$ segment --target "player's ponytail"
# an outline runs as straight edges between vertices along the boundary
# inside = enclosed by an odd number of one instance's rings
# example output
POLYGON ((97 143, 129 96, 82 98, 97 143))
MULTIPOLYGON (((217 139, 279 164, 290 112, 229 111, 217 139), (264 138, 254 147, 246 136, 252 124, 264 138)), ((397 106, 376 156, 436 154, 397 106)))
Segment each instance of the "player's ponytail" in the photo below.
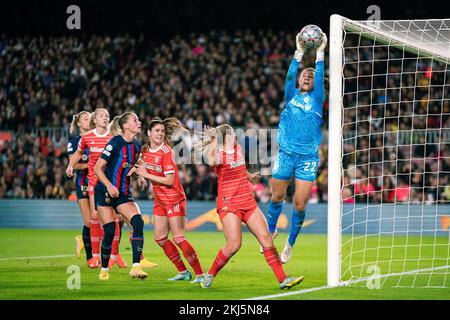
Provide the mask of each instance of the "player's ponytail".
POLYGON ((217 127, 208 127, 201 132, 196 132, 201 134, 201 136, 199 141, 195 143, 194 148, 194 153, 195 157, 205 157, 211 143, 216 140, 217 146, 221 146, 225 140, 226 134, 235 134, 234 129, 230 125, 226 124, 222 124, 217 127))
MULTIPOLYGON (((70 125, 69 132, 70 135, 74 135, 78 132, 79 126, 78 122, 80 118, 83 114, 85 114, 92 115, 87 111, 82 111, 75 115, 73 115, 72 121, 70 125)), ((92 122, 92 119, 91 120, 92 122)))
POLYGON ((183 132, 190 132, 183 125, 179 119, 174 117, 170 117, 163 120, 163 124, 165 128, 165 143, 171 147, 173 146, 173 142, 172 137, 173 139, 174 134, 177 135, 181 134, 183 132))
POLYGON ((125 113, 119 116, 116 116, 110 124, 109 123, 110 132, 114 135, 120 134, 124 132, 124 127, 123 129, 124 124, 128 121, 128 118, 132 115, 136 115, 132 112, 125 112, 125 113))
POLYGON ((108 127, 109 129, 110 134, 114 136, 121 134, 122 132, 119 125, 120 117, 122 116, 116 116, 110 123, 108 127))

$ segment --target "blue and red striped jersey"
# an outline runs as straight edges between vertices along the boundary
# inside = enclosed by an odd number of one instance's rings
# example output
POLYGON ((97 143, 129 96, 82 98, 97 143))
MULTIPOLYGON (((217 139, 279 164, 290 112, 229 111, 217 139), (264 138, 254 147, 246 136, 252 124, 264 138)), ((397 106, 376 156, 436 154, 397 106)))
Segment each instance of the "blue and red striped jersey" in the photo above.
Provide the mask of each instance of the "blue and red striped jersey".
POLYGON ((108 179, 117 189, 121 195, 126 195, 130 194, 130 179, 127 175, 138 159, 141 147, 141 144, 136 140, 127 143, 121 135, 118 135, 109 140, 100 158, 101 158, 107 161, 105 172, 105 174, 108 179))
MULTIPOLYGON (((76 170, 76 177, 75 179, 76 187, 78 187, 82 185, 87 186, 88 184, 88 168, 81 170, 76 170)), ((81 138, 81 136, 76 136, 71 139, 70 139, 68 144, 67 147, 67 152, 69 156, 73 155, 77 149, 79 141, 81 138)), ((88 163, 89 155, 89 151, 90 150, 86 149, 83 154, 81 159, 80 159, 79 163, 88 163)))

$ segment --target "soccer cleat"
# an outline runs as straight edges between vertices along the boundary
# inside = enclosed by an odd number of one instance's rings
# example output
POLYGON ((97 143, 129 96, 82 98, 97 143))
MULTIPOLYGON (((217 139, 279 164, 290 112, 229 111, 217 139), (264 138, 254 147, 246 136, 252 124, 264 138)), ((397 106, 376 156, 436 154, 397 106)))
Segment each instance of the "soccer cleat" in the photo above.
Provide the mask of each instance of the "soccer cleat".
POLYGON ((214 278, 213 276, 209 274, 205 274, 204 277, 204 278, 200 283, 202 288, 208 288, 212 285, 214 278))
POLYGON ((83 240, 81 235, 77 235, 75 238, 76 246, 76 256, 79 258, 81 258, 81 253, 84 248, 84 245, 83 240))
POLYGON ((158 267, 158 264, 151 262, 145 258, 144 258, 140 260, 140 266, 143 268, 149 268, 158 267))
POLYGON ((190 281, 192 278, 192 274, 188 271, 190 270, 186 270, 182 272, 180 272, 174 277, 167 279, 169 281, 185 281, 183 280, 190 281))
MULTIPOLYGON (((127 264, 123 259, 120 254, 117 254, 117 258, 116 262, 120 269, 121 268, 127 268, 127 264)), ((141 267, 142 265, 142 260, 141 262, 141 267)))
MULTIPOLYGON (((278 234, 278 232, 276 228, 275 231, 272 233, 271 234, 272 239, 273 239, 277 238, 278 234)), ((264 247, 260 246, 260 253, 262 254, 264 253, 263 248, 264 247)))
POLYGON ((285 264, 290 260, 292 252, 292 248, 293 248, 289 243, 287 239, 283 250, 281 254, 281 261, 284 265, 285 264))
POLYGON ((134 266, 136 267, 132 267, 129 274, 131 278, 136 279, 143 279, 147 278, 148 274, 142 270, 142 267, 138 266, 134 266))
POLYGON ((297 285, 303 281, 304 279, 304 277, 303 276, 295 278, 296 277, 286 277, 284 281, 280 283, 280 289, 289 289, 297 285))
POLYGON ((195 276, 197 277, 193 280, 189 282, 192 284, 199 283, 201 283, 205 277, 204 275, 198 275, 200 276, 195 276))
POLYGON ((114 259, 112 255, 109 260, 108 267, 111 270, 113 267, 117 262, 117 257, 115 258, 114 259))
POLYGON ((100 280, 109 280, 109 272, 105 270, 103 270, 100 272, 99 279, 100 280))
POLYGON ((88 260, 88 266, 91 268, 99 268, 101 265, 101 261, 99 256, 93 256, 92 258, 88 260))

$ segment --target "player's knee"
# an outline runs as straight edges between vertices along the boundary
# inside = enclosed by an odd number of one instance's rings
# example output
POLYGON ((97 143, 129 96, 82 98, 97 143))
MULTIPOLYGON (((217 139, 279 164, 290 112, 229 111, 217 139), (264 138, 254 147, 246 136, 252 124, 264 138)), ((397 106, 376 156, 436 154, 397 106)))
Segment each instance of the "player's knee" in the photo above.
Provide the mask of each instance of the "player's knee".
POLYGON ((280 191, 274 190, 272 192, 272 196, 271 200, 274 202, 280 202, 284 201, 285 196, 285 192, 284 191, 280 191))
POLYGON ((294 207, 297 212, 305 210, 307 205, 307 200, 299 199, 295 199, 294 202, 294 207))
POLYGON ((241 240, 236 239, 232 239, 228 241, 227 246, 227 250, 230 254, 234 254, 239 251, 239 250, 241 246, 241 240))
POLYGON ((273 239, 269 233, 268 233, 261 236, 260 241, 263 247, 266 248, 270 248, 274 246, 273 239))
POLYGON ((138 237, 139 237, 143 236, 143 232, 144 222, 140 214, 135 214, 137 215, 133 216, 130 222, 131 226, 132 224, 133 232, 133 236, 138 237))

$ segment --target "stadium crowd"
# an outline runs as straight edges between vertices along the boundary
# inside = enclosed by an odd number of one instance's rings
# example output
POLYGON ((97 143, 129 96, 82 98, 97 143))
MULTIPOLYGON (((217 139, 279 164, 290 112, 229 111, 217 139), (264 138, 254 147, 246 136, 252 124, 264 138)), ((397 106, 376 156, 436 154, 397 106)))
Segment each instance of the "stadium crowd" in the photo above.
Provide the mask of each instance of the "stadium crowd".
MULTIPOLYGON (((208 34, 176 36, 166 43, 156 44, 144 35, 61 37, 0 37, 0 131, 13 131, 12 142, 5 141, 0 147, 0 198, 55 198, 64 199, 74 195, 73 181, 65 176, 67 135, 72 116, 82 110, 92 111, 98 107, 107 107, 112 117, 129 110, 136 112, 145 127, 152 117, 178 117, 192 133, 196 120, 213 127, 223 123, 247 129, 277 128, 284 95, 284 80, 295 45, 295 33, 245 30, 232 33, 212 31, 208 34)), ((398 131, 450 127, 448 83, 445 90, 429 92, 426 88, 430 81, 443 81, 442 72, 429 70, 427 61, 421 64, 419 74, 409 73, 403 78, 398 73, 402 65, 380 65, 375 67, 389 69, 389 79, 364 76, 374 65, 367 61, 358 69, 349 64, 345 70, 346 92, 344 98, 344 130, 350 133, 344 145, 344 200, 348 202, 385 201, 404 201, 399 196, 405 188, 411 188, 414 201, 450 201, 449 179, 450 159, 448 144, 420 144, 428 141, 424 133, 411 149, 409 141, 404 147, 395 148, 398 131), (356 87, 372 89, 372 94, 355 94, 356 87), (350 134, 356 130, 357 119, 358 136, 350 134), (409 161, 411 154, 417 154, 413 161, 409 161), (413 89, 403 88, 407 82, 413 89), (382 129, 392 134, 380 134, 382 129), (415 86, 416 81, 424 86, 415 86), (380 165, 383 158, 386 164, 380 165)), ((188 199, 214 200, 217 191, 214 187, 215 174, 205 165, 181 165, 180 176, 188 199)), ((310 202, 327 202, 327 144, 322 143, 318 177, 312 190, 310 202)), ((270 176, 265 175, 262 182, 254 186, 257 199, 262 202, 270 201, 270 176)), ((348 51, 349 59, 369 60, 370 49, 358 56, 358 52, 348 51)), ((306 53, 302 63, 306 67, 314 66, 314 55, 306 53)), ((139 190, 133 183, 133 190, 137 198, 149 198, 149 192, 139 190)), ((328 123, 327 101, 324 106, 324 131, 328 123)), ((253 165, 250 170, 264 169, 262 165, 253 165)), ((287 200, 291 199, 292 193, 289 187, 287 200)))

